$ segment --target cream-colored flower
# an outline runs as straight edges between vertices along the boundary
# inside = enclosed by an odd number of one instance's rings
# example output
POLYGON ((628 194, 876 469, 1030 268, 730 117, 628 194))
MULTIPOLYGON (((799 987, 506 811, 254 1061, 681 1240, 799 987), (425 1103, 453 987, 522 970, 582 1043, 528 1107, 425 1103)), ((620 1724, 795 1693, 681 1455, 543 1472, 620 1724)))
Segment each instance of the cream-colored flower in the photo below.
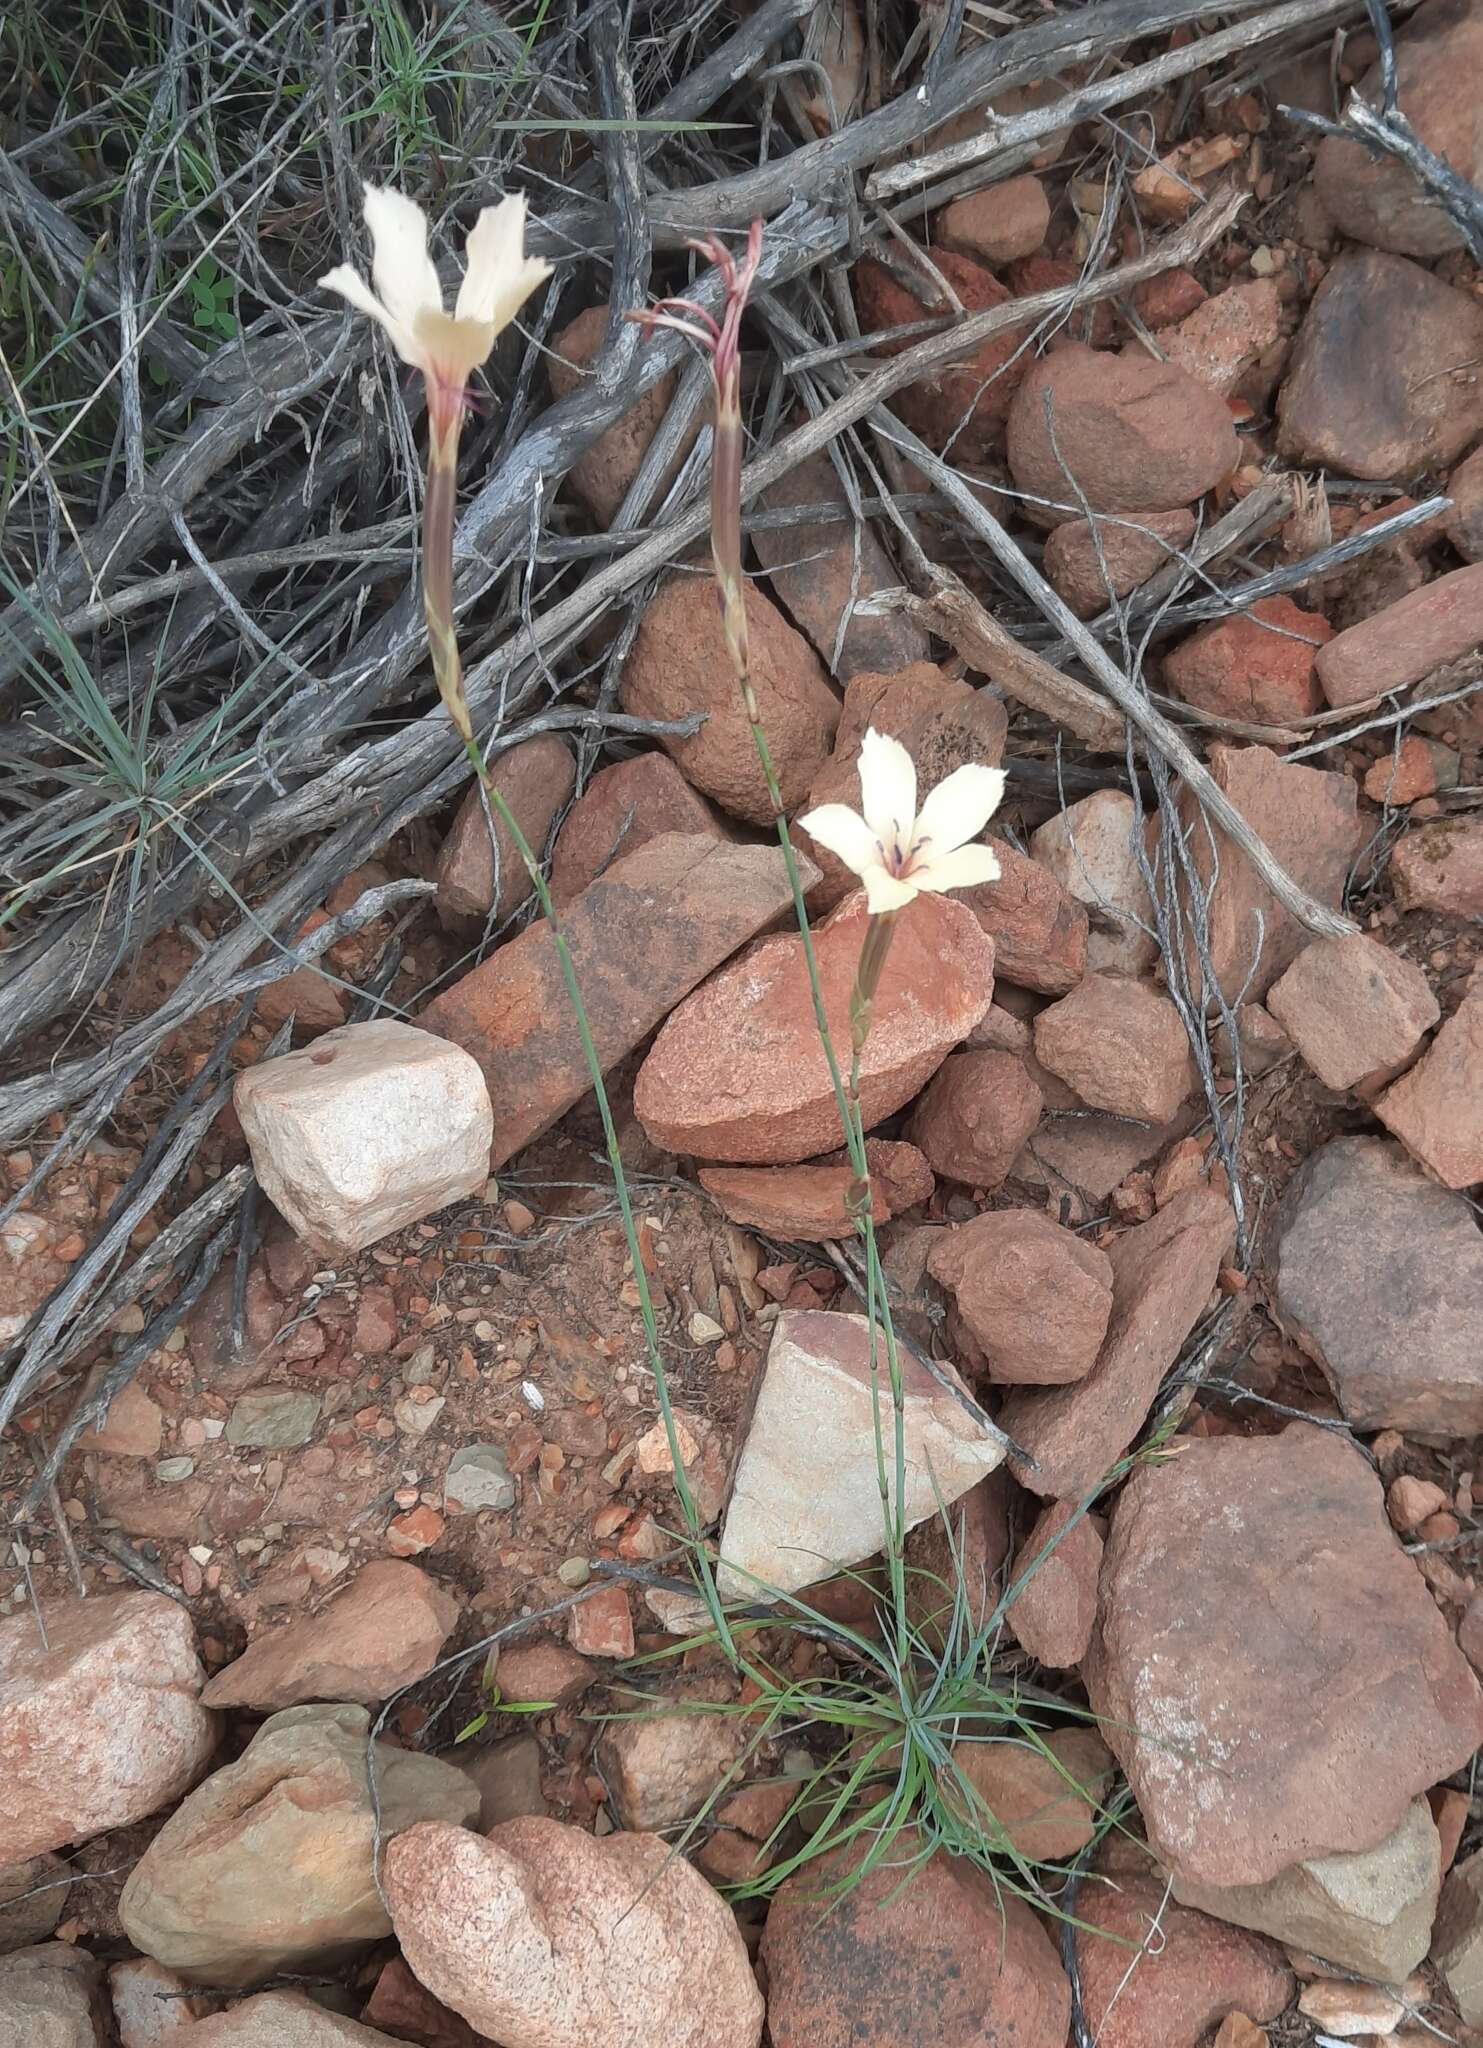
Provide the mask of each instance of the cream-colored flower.
POLYGON ((524 255, 525 197, 518 193, 482 210, 465 243, 466 270, 452 315, 445 310, 437 271, 428 251, 428 222, 420 206, 396 190, 367 185, 364 190, 364 216, 373 244, 373 291, 351 265, 340 264, 318 281, 382 324, 400 356, 443 392, 462 394, 472 372, 486 361, 500 332, 508 325, 531 292, 551 273, 549 263, 524 255))
POLYGON ((1001 871, 991 848, 974 842, 1000 802, 1006 777, 1001 769, 973 764, 957 769, 928 794, 918 813, 916 765, 900 741, 871 729, 866 734, 860 750, 861 815, 842 804, 827 804, 803 815, 798 821, 803 830, 840 859, 865 885, 869 912, 876 914, 900 909, 922 891, 938 893, 993 881, 1001 871))

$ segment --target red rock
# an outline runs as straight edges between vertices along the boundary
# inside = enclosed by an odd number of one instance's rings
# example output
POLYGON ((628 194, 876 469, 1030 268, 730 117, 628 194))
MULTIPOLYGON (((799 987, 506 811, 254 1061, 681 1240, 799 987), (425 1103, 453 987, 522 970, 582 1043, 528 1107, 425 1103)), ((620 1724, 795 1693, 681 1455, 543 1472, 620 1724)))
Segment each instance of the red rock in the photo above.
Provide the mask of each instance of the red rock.
MULTIPOLYGON (((464 798, 441 849, 437 867, 437 907, 443 922, 453 930, 483 923, 492 910, 497 922, 504 920, 533 894, 533 884, 508 829, 490 807, 499 854, 499 886, 496 900, 494 857, 482 791, 476 784, 464 798)), ((574 758, 565 742, 555 734, 540 734, 495 757, 491 765, 493 780, 538 859, 543 856, 554 818, 571 795, 575 778, 574 758)))
POLYGON ((1034 175, 1020 175, 958 197, 941 210, 936 223, 936 247, 988 265, 1006 263, 1032 254, 1043 245, 1050 220, 1050 205, 1042 182, 1034 175))
MULTIPOLYGON (((781 853, 775 848, 734 845, 699 836, 668 834, 617 861, 567 908, 562 921, 597 1051, 605 1072, 628 1055, 696 984, 784 910, 791 899, 781 853)), ((460 1043, 479 1062, 489 1086, 495 1132, 491 1164, 497 1168, 589 1092, 589 1073, 548 926, 541 921, 501 948, 432 1003, 419 1019, 424 1028, 460 1043)), ((801 854, 805 888, 817 872, 801 854)))
POLYGON ((1124 1874, 1108 1885, 1084 1885, 1077 1899, 1075 1942, 1087 2026, 1101 2048, 1195 2048, 1232 2012, 1268 2021, 1275 2019, 1293 1996, 1293 1978, 1276 1943, 1174 1903, 1157 1876, 1124 1874))
POLYGON ((1445 493, 1452 501, 1452 509, 1445 515, 1443 523, 1447 537, 1466 562, 1473 563, 1483 560, 1483 447, 1467 456, 1447 480, 1445 493))
MULTIPOLYGON (((706 1160, 785 1164, 818 1153, 840 1137, 838 1110, 818 1036, 800 939, 791 935, 765 939, 674 1009, 637 1074, 634 1109, 652 1143, 706 1160)), ((861 1067, 861 1100, 867 1128, 904 1106, 984 1013, 992 995, 992 948, 970 911, 949 897, 921 895, 899 914, 877 992, 861 1067)), ((867 920, 863 893, 849 898, 813 935, 828 1024, 836 1048, 849 1048, 848 1006, 867 920)))
POLYGON ((571 1647, 584 1657, 626 1659, 634 1655, 634 1634, 628 1592, 620 1583, 603 1586, 570 1610, 568 1618, 568 1636, 571 1647))
POLYGON ((1036 1058, 1091 1107, 1154 1123, 1167 1123, 1194 1089, 1194 1071, 1187 1034, 1172 1001, 1146 984, 1106 975, 1089 975, 1067 996, 1038 1015, 1033 1026, 1036 1058))
POLYGON ((1333 629, 1321 615, 1304 610, 1283 596, 1257 601, 1249 610, 1205 627, 1177 645, 1164 659, 1164 676, 1169 687, 1190 704, 1217 716, 1282 726, 1307 717, 1323 707, 1315 675, 1316 650, 1333 638, 1333 629))
MULTIPOLYGON (((1078 285, 1082 276, 1082 264, 1071 258, 1038 253, 1012 262, 1005 275, 1015 297, 1027 297, 1078 285)), ((1105 300, 1062 309, 1063 324, 1047 344, 1051 352, 1078 345, 1105 348, 1113 338, 1114 316, 1111 304, 1105 300)))
POLYGON ((1375 1103, 1375 1115, 1444 1186, 1461 1190, 1483 1179, 1483 972, 1475 970, 1458 1009, 1443 1023, 1422 1059, 1375 1103))
POLYGON ((988 1051, 954 1053, 943 1064, 924 1093, 908 1126, 908 1134, 937 1174, 973 1187, 996 1188, 1008 1175, 1019 1152, 1038 1124, 1043 1102, 1042 1092, 1023 1062, 1010 1054, 988 1051))
POLYGON ((1335 708, 1361 703, 1420 681, 1438 667, 1461 659, 1483 641, 1483 562, 1445 574, 1344 631, 1319 652, 1314 669, 1328 703, 1335 708))
POLYGON ((1483 427, 1483 385, 1468 366, 1483 354, 1483 305, 1402 257, 1369 251, 1345 251, 1333 262, 1313 299, 1297 336, 1278 400, 1279 449, 1291 461, 1325 466, 1370 480, 1405 480, 1419 471, 1448 466, 1483 427))
POLYGON ((1096 1360, 1112 1309, 1112 1268, 1105 1254, 1037 1210, 1011 1209, 983 1213, 949 1233, 928 1253, 928 1271, 950 1291, 993 1379, 1012 1383, 1055 1384, 1083 1378, 1096 1360))
MULTIPOLYGON (((753 824, 771 824, 774 811, 725 642, 715 588, 709 575, 672 575, 647 607, 622 675, 622 707, 633 716, 675 720, 700 711, 706 721, 692 737, 664 737, 662 743, 690 781, 732 816, 753 824)), ((829 751, 839 716, 839 702, 814 649, 755 584, 747 582, 745 600, 750 643, 751 679, 786 810, 799 805, 829 751)))
POLYGON ((724 842, 734 839, 734 832, 707 801, 690 786, 668 755, 650 751, 598 770, 572 806, 558 831, 551 863, 550 890, 557 909, 564 909, 617 858, 631 854, 663 834, 707 835, 724 842))
MULTIPOLYGON (((820 1242, 855 1236, 855 1222, 849 1199, 856 1180, 852 1168, 847 1164, 808 1163, 781 1167, 702 1167, 698 1175, 700 1182, 730 1221, 777 1238, 820 1242)), ((871 1176, 873 1214, 877 1222, 888 1221, 893 1211, 885 1188, 871 1176)))
POLYGON ((549 1637, 539 1637, 503 1648, 497 1664, 496 1676, 501 1698, 515 1705, 547 1703, 558 1709, 569 1705, 593 1685, 599 1673, 588 1661, 568 1645, 549 1637))
MULTIPOLYGON (((858 810, 860 799, 858 761, 861 744, 869 727, 901 740, 916 765, 919 790, 925 792, 964 764, 998 765, 1002 757, 1008 722, 1003 705, 991 692, 947 676, 932 662, 917 662, 893 674, 862 672, 848 682, 834 749, 810 787, 807 809, 838 801, 858 810)), ((827 849, 800 835, 801 842, 809 846, 824 878, 810 896, 811 909, 830 909, 859 887, 857 878, 827 849)))
POLYGON ((1390 870, 1397 902, 1407 909, 1426 909, 1461 918, 1483 917, 1483 820, 1460 818, 1430 821, 1400 840, 1392 852, 1390 870))
POLYGON ((523 2048, 576 2048, 621 2043, 684 2043, 686 2048, 758 2048, 763 2006, 732 1911, 670 1843, 652 1834, 620 1832, 603 1839, 551 1819, 528 1817, 505 1822, 484 1838, 438 1823, 410 1827, 387 1846, 384 1884, 397 1938, 418 1979, 485 2037, 523 2048))
POLYGON ((991 842, 1000 864, 1000 877, 994 882, 958 892, 994 943, 995 975, 1001 980, 1052 995, 1063 995, 1076 986, 1085 972, 1088 928, 1088 912, 1064 888, 1048 868, 1021 853, 1000 838, 991 842))
MULTIPOLYGON (((975 461, 1002 444, 1004 421, 1028 360, 1022 348, 1026 331, 1020 326, 991 336, 964 358, 949 358, 895 396, 892 402, 907 425, 938 452, 951 448, 955 461, 975 461)), ((873 259, 865 258, 855 264, 853 274, 861 331, 868 337, 900 325, 928 320, 949 310, 925 271, 913 277, 910 289, 873 259)), ((933 264, 952 287, 966 313, 976 314, 1011 302, 1012 293, 981 264, 947 249, 934 251, 933 264)), ((921 336, 876 344, 876 353, 892 357, 921 340, 921 336)))
POLYGON ((357 1306, 352 1338, 352 1352, 359 1357, 383 1356, 396 1343, 400 1330, 399 1316, 394 1295, 389 1288, 372 1285, 362 1289, 357 1306))
POLYGON ((1190 1101, 1169 1124, 1150 1126, 1109 1115, 1073 1110, 1064 1114, 1048 1112, 1014 1166, 1012 1177, 1032 1188, 1044 1188, 1059 1201, 1064 1197, 1080 1203, 1082 1216, 1096 1215, 1099 1206, 1129 1175, 1158 1157, 1170 1143, 1184 1134, 1196 1118, 1194 1101, 1190 1101))
POLYGON ((1325 1087, 1347 1090, 1371 1075, 1395 1070, 1411 1059, 1441 1012, 1421 969, 1368 936, 1356 934, 1311 942, 1268 992, 1267 1007, 1325 1087))
POLYGON ((1160 512, 1190 504, 1238 465, 1238 440, 1225 403, 1178 368, 1143 356, 1135 360, 1070 345, 1034 364, 1019 388, 1008 421, 1008 458, 1017 485, 1038 500, 1034 514, 1049 524, 1090 511, 1160 512))
POLYGON ((115 1395, 98 1427, 83 1434, 78 1443, 79 1450, 129 1458, 151 1458, 158 1455, 163 1437, 163 1412, 136 1381, 130 1381, 115 1395))
POLYGON ((1204 287, 1188 268, 1178 267, 1143 282, 1134 288, 1133 303, 1138 316, 1150 330, 1155 331, 1175 325, 1197 310, 1210 297, 1204 287))
POLYGON ((1008 1521, 1008 1476, 1002 1466, 976 1483, 946 1510, 932 1515, 908 1532, 905 1545, 908 1614, 914 1629, 928 1645, 940 1650, 961 1626, 956 1618, 960 1601, 971 1631, 984 1631, 997 1605, 1010 1544, 1008 1521))
POLYGON ((930 1200, 935 1190, 935 1177, 926 1159, 915 1146, 904 1141, 867 1138, 865 1142, 866 1157, 872 1180, 883 1187, 891 1212, 895 1215, 930 1200))
MULTIPOLYGON (((996 1730, 987 1740, 959 1739, 952 1743, 952 1761, 1002 1830, 1009 1849, 1026 1860, 1058 1862, 1075 1856, 1094 1839, 1097 1811, 1111 1781, 1116 1764, 1094 1730, 1075 1727, 1056 1730, 1037 1739, 1007 1739, 996 1730)), ((968 1807, 962 1787, 954 1781, 943 1788, 968 1807)), ((989 1822, 983 1824, 992 1846, 997 1839, 989 1822)))
POLYGON ((1083 1671, 1102 1733, 1123 1762, 1156 1855, 1181 1878, 1222 1886, 1262 1883, 1304 1858, 1373 1848, 1397 1826, 1415 1796, 1465 1762, 1483 1734, 1483 1695, 1421 1580, 1385 1521, 1380 1483, 1355 1447, 1328 1431, 1294 1423, 1275 1436, 1186 1440, 1175 1459, 1135 1470, 1116 1500, 1103 1565, 1098 1630, 1083 1671), (1230 1659, 1232 1641, 1262 1639, 1269 1647, 1256 1664, 1230 1659))
POLYGON ((363 2025, 375 2028, 397 2040, 414 2043, 420 2048, 479 2048, 479 2037, 462 2017, 440 2003, 417 1979, 399 1955, 384 1964, 361 2016, 363 2025))
POLYGON ((1223 398, 1230 397, 1246 371, 1280 339, 1282 304, 1276 284, 1270 279, 1256 279, 1251 282, 1229 286, 1186 315, 1177 326, 1162 328, 1155 336, 1159 347, 1171 362, 1223 398))
POLYGON ((406 1558, 420 1554, 437 1543, 444 1532, 444 1518, 429 1506, 421 1505, 393 1519, 388 1526, 385 1540, 386 1548, 393 1558, 406 1558))
POLYGON ((1483 1677, 1483 1592, 1473 1594, 1459 1624, 1458 1631, 1459 1646, 1476 1672, 1483 1677))
POLYGON ((318 1615, 291 1620, 285 1628, 255 1634, 244 1653, 209 1681, 201 1698, 208 1707, 247 1706, 264 1714, 312 1700, 355 1701, 372 1706, 428 1673, 460 1618, 460 1602, 454 1593, 411 1564, 384 1560, 367 1563, 318 1615))
POLYGON ((1043 1509, 1018 1551, 1011 1573, 1011 1584, 1030 1574, 1023 1589, 1008 1605, 1005 1619, 1018 1644, 1041 1664, 1053 1668, 1070 1668, 1080 1663, 1087 1650, 1096 1616, 1098 1580, 1103 1554, 1102 1536, 1076 1502, 1052 1502, 1043 1509))
MULTIPOLYGON (((659 378, 642 397, 577 460, 569 473, 571 484, 602 528, 610 526, 639 470, 642 460, 672 401, 678 382, 678 371, 669 371, 659 378)), ((588 373, 587 367, 602 345, 610 315, 606 303, 587 308, 555 335, 546 366, 553 396, 560 400, 579 387, 588 373)), ((682 440, 655 491, 655 503, 662 498, 686 457, 700 427, 698 419, 682 440)))
POLYGON ((0 1621, 0 1836, 7 1864, 143 1819, 181 1797, 202 1773, 216 1745, 219 1723, 199 1702, 204 1676, 189 1615, 164 1594, 131 1592, 41 1602, 44 1637, 29 1606, 0 1621))
POLYGON ((768 1979, 768 2024, 774 2048, 906 2048, 906 2044, 948 2043, 965 2048, 1064 2048, 1070 2008, 1069 1988, 1050 1940, 1026 1905, 975 1865, 938 1853, 923 1865, 908 1867, 914 1843, 898 1835, 895 1854, 856 1878, 850 1868, 861 1852, 852 1846, 817 1860, 784 1881, 777 1891, 764 1929, 761 1952, 768 1979))
MULTIPOLYGON (((1209 750, 1209 768, 1215 781, 1289 875, 1321 903, 1338 910, 1359 832, 1356 791, 1350 777, 1284 762, 1267 747, 1215 744, 1209 750)), ((1195 825, 1195 805, 1186 796, 1179 813, 1202 891, 1208 888, 1218 860, 1218 874, 1209 911, 1208 940, 1216 978, 1228 1001, 1258 1002, 1306 943, 1308 935, 1270 892, 1245 857, 1215 828, 1214 850, 1202 825, 1195 825)))
POLYGON ((1370 800, 1383 805, 1399 806, 1408 805, 1432 794, 1443 785, 1439 777, 1439 765, 1448 765, 1456 759, 1449 750, 1414 733, 1406 736, 1396 751, 1388 751, 1373 763, 1364 778, 1363 790, 1370 800))
POLYGON ((1204 1310, 1232 1238, 1234 1221, 1228 1200, 1210 1188, 1200 1188, 1175 1198, 1149 1221, 1126 1232, 1109 1247, 1114 1293, 1113 1311, 1101 1353, 1091 1373, 1075 1384, 1047 1389, 1012 1389, 1001 1406, 1001 1426, 1037 1463, 1011 1459, 1011 1470, 1023 1486, 1045 1498, 1083 1499, 1132 1442, 1147 1415, 1163 1375, 1204 1310))
POLYGON ((1192 539, 1195 525, 1193 514, 1184 509, 1143 514, 1135 520, 1105 514, 1094 523, 1082 518, 1069 519, 1054 528, 1045 542, 1043 568, 1047 578, 1077 617, 1090 618, 1102 612, 1114 598, 1124 597, 1144 583, 1192 539))
POLYGON ((1467 1201, 1427 1180, 1399 1146, 1373 1136, 1337 1139, 1311 1153, 1291 1180, 1272 1224, 1270 1256, 1274 1313, 1321 1367, 1348 1422, 1360 1429, 1393 1428, 1454 1438, 1483 1430, 1483 1354, 1475 1336, 1483 1310, 1483 1244, 1467 1201))
POLYGON ((548 1816, 549 1809, 541 1784, 542 1757, 540 1742, 533 1734, 515 1734, 473 1751, 470 1744, 449 1752, 445 1758, 463 1770, 481 1796, 477 1827, 484 1834, 502 1822, 522 1816, 548 1816))
MULTIPOLYGON (((751 528, 750 539, 776 600, 810 640, 821 659, 841 683, 860 673, 891 673, 928 658, 926 633, 901 611, 874 617, 851 609, 878 590, 897 586, 902 581, 871 522, 849 520, 751 528)), ((758 495, 757 507, 768 512, 842 502, 845 490, 827 452, 808 458, 758 495)))
POLYGON ((1032 833, 1030 844, 1034 857, 1053 872, 1069 894, 1087 905, 1091 924, 1087 947, 1087 965, 1090 972, 1136 976, 1147 972, 1159 955, 1152 931, 1152 907, 1138 857, 1144 828, 1131 796, 1120 790, 1102 789, 1067 807, 1032 833))
MULTIPOLYGON (((300 1046, 345 1023, 348 1013, 344 990, 331 978, 327 966, 306 965, 265 986, 254 1004, 254 1019, 274 1031, 292 1015, 294 1021, 293 1042, 300 1046)), ((315 911, 304 921, 296 936, 302 938, 330 921, 324 911, 315 911)))
MULTIPOLYGON (((1483 70, 1483 24, 1467 0, 1445 0, 1422 11, 1395 38, 1397 104, 1425 146, 1448 162, 1465 182, 1483 180, 1483 144, 1476 118, 1480 74, 1483 70)), ((1350 239, 1404 255, 1433 259, 1459 246, 1458 228, 1398 157, 1373 152, 1357 140, 1332 135, 1318 143, 1312 183, 1333 223, 1350 239)), ((1362 79, 1357 90, 1372 107, 1383 102, 1378 63, 1362 79)))

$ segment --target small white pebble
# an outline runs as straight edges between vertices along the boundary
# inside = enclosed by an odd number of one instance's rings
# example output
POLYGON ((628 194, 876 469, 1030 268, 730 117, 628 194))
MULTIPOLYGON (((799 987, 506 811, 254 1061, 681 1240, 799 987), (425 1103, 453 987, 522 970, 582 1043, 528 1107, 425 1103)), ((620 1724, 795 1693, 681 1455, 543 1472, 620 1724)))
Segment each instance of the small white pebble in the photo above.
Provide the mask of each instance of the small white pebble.
POLYGON ((545 1397, 533 1382, 526 1380, 521 1382, 521 1395, 531 1409, 536 1412, 543 1412, 546 1407, 545 1397))

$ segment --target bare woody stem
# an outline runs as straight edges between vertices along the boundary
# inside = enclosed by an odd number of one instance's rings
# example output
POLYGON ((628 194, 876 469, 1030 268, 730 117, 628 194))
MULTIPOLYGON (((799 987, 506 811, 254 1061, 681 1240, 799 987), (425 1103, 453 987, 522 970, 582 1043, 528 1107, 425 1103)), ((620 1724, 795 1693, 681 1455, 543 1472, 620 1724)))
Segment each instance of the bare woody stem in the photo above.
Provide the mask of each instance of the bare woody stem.
POLYGON ((526 868, 549 929, 598 1106, 638 1297, 646 1347, 672 1461, 674 1479, 706 1605, 719 1639, 739 1668, 750 1669, 739 1654, 717 1590, 696 1503, 685 1474, 657 1324, 611 1107, 570 951, 538 859, 494 780, 473 729, 458 649, 453 604, 452 547, 456 506, 457 457, 463 407, 461 394, 453 406, 429 387, 430 439, 423 526, 423 588, 430 657, 438 690, 490 806, 510 836, 526 868))

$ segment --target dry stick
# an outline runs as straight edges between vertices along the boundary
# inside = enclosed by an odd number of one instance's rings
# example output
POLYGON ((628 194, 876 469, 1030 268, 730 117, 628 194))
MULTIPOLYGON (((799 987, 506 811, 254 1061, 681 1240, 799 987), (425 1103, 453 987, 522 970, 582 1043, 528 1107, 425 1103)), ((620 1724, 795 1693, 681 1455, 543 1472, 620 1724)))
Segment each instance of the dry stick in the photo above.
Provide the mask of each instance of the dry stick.
MULTIPOLYGON (((986 122, 984 133, 881 170, 866 183, 866 199, 881 202, 927 182, 941 174, 956 172, 989 156, 1074 125, 1146 91, 1153 90, 1293 28, 1313 24, 1358 11, 1356 0, 1289 0, 1286 5, 1159 55, 1146 63, 1115 72, 1019 117, 986 122)), ((1063 53, 1061 64, 1083 61, 1094 51, 1063 53)))
POLYGON ((1275 897, 1308 930, 1322 936, 1349 936, 1359 927, 1315 900, 1282 868, 1174 727, 1151 703, 1038 572, 1000 523, 987 511, 964 480, 908 430, 887 416, 882 426, 984 542, 1003 567, 1061 633, 1144 739, 1183 779, 1230 840, 1244 852, 1275 897))

